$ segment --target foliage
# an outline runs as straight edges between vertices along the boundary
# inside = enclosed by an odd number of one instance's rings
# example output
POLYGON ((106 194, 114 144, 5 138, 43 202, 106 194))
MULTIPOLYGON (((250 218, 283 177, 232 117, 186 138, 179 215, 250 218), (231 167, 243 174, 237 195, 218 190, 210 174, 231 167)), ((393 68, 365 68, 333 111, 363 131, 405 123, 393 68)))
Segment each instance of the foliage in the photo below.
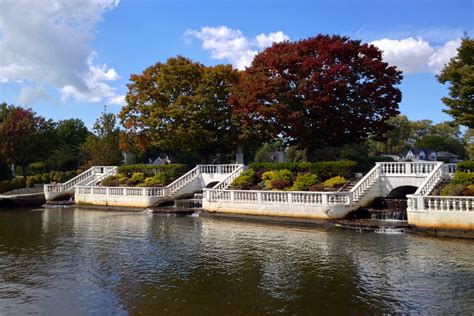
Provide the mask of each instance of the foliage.
POLYGON ((442 188, 440 193, 442 197, 443 196, 462 196, 465 188, 465 186, 461 184, 457 184, 451 183, 442 188))
POLYGON ((465 196, 474 196, 474 184, 470 185, 469 185, 464 189, 463 194, 465 196))
POLYGON ((78 168, 83 163, 85 163, 85 154, 83 148, 83 146, 90 134, 83 121, 79 119, 69 119, 60 121, 56 124, 54 132, 54 137, 56 145, 46 161, 49 168, 55 170, 68 170, 78 168))
POLYGON ((319 183, 317 184, 315 184, 310 187, 309 190, 315 192, 320 192, 325 190, 325 188, 323 184, 319 183))
POLYGON ((309 173, 299 174, 298 176, 294 182, 292 188, 291 186, 291 190, 298 191, 306 191, 310 189, 313 185, 317 184, 319 180, 317 176, 313 174, 309 173))
POLYGON ((473 172, 474 174, 474 161, 470 160, 472 161, 464 161, 457 164, 457 171, 466 172, 473 172))
POLYGON ((457 55, 451 59, 449 63, 445 66, 437 77, 438 81, 443 84, 449 83, 449 92, 450 98, 446 97, 441 100, 450 108, 444 111, 453 117, 456 122, 474 129, 474 40, 470 38, 466 35, 462 40, 460 47, 458 48, 457 55))
POLYGON ((293 179, 293 174, 290 170, 286 169, 279 169, 281 170, 268 171, 264 173, 263 173, 261 178, 264 182, 267 189, 277 189, 283 187, 281 186, 286 187, 291 185, 292 177, 293 179))
POLYGON ((184 154, 188 157, 192 156, 199 160, 208 162, 212 159, 225 160, 225 157, 235 150, 238 133, 232 120, 232 108, 228 102, 232 85, 238 81, 238 72, 229 65, 219 65, 208 67, 183 57, 179 56, 174 58, 169 58, 166 63, 157 63, 145 69, 142 74, 135 74, 131 76, 131 82, 128 86, 129 91, 126 97, 127 104, 122 110, 119 116, 130 137, 135 137, 143 149, 150 146, 154 146, 159 148, 176 160, 184 154))
POLYGON ((4 164, 1 163, 1 159, 0 162, 0 181, 5 180, 10 180, 12 177, 12 173, 10 168, 8 165, 4 164))
POLYGON ((230 99, 245 129, 259 132, 268 139, 282 137, 287 144, 296 145, 305 150, 305 159, 316 148, 329 145, 338 146, 349 143, 357 143, 369 137, 383 133, 388 127, 385 121, 398 114, 398 104, 401 100, 401 91, 396 87, 402 80, 401 72, 383 61, 381 51, 373 45, 363 44, 359 41, 340 36, 318 35, 318 36, 295 42, 276 43, 256 55, 250 67, 245 70, 230 99))
POLYGON ((115 187, 120 185, 119 180, 120 177, 117 175, 111 175, 113 176, 109 176, 102 180, 100 184, 102 186, 111 187, 115 187))
POLYGON ((466 158, 469 159, 474 160, 474 128, 469 128, 471 129, 467 129, 464 135, 464 143, 466 144, 465 146, 466 158))
POLYGON ((299 162, 303 161, 304 156, 304 152, 301 150, 299 150, 297 146, 289 146, 286 151, 287 153, 287 160, 290 162, 299 162))
POLYGON ((252 169, 248 169, 240 174, 231 184, 231 188, 245 190, 249 189, 255 184, 256 180, 257 180, 255 171, 252 169))
POLYGON ((130 178, 127 183, 129 185, 136 185, 140 183, 144 182, 145 178, 145 177, 144 173, 138 172, 134 173, 133 174, 130 178))
POLYGON ((88 156, 91 165, 119 165, 123 158, 121 150, 119 148, 120 132, 116 122, 115 114, 103 112, 101 116, 96 121, 93 128, 93 134, 88 136, 84 145, 84 149, 88 156))
POLYGON ((10 180, 8 180, 0 181, 0 193, 2 193, 17 189, 24 188, 26 185, 25 179, 21 177, 17 177, 10 180))
POLYGON ((188 169, 186 165, 182 164, 174 164, 156 165, 152 165, 139 164, 135 165, 123 165, 118 168, 118 173, 126 175, 132 173, 139 172, 143 173, 148 176, 153 175, 160 172, 170 172, 174 174, 174 176, 179 176, 185 173, 188 169))
POLYGON ((278 179, 274 180, 270 180, 267 186, 267 184, 266 183, 267 188, 274 190, 283 190, 291 186, 291 182, 287 180, 283 179, 278 179))
POLYGON ((347 183, 347 180, 343 177, 339 176, 335 176, 335 177, 329 179, 324 182, 324 187, 327 188, 332 188, 339 187, 347 183))
POLYGON ((342 161, 330 161, 309 163, 307 162, 298 162, 276 163, 253 163, 248 166, 258 174, 268 171, 272 171, 284 169, 287 169, 293 172, 309 172, 315 174, 319 179, 324 180, 339 175, 347 178, 357 168, 357 163, 353 161, 340 160, 342 161))
POLYGON ((473 184, 474 184, 474 172, 470 172, 456 171, 454 174, 452 182, 454 184, 461 184, 465 186, 467 186, 473 184))
POLYGON ((0 126, 0 149, 1 155, 5 158, 6 162, 21 166, 23 170, 23 176, 26 180, 28 164, 40 160, 46 157, 48 151, 51 146, 50 139, 51 129, 51 122, 45 120, 45 118, 38 116, 30 109, 26 109, 19 107, 2 105, 0 116, 2 119, 0 126))
POLYGON ((431 149, 435 151, 447 151, 458 155, 463 158, 464 154, 464 145, 461 141, 451 138, 444 137, 436 135, 428 135, 421 138, 416 142, 415 147, 420 148, 424 148, 431 149))

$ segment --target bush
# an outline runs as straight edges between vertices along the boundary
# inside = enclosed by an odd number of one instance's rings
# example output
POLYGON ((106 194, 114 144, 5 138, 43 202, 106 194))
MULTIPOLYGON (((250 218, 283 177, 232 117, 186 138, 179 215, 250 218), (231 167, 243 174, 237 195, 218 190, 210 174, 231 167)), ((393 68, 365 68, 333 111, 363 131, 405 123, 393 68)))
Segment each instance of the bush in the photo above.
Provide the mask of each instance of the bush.
POLYGON ((463 194, 465 196, 474 196, 474 185, 470 185, 468 186, 464 189, 463 194))
POLYGON ((455 184, 451 183, 442 188, 440 194, 443 196, 460 196, 463 194, 465 186, 461 184, 455 184))
POLYGON ((269 183, 268 187, 271 189, 280 190, 282 190, 290 186, 291 184, 291 182, 287 180, 283 179, 279 179, 277 180, 266 180, 270 182, 269 183))
POLYGON ((315 192, 320 192, 325 190, 324 185, 321 183, 317 183, 319 184, 315 184, 310 187, 309 190, 315 192))
POLYGON ((5 180, 0 182, 0 193, 2 193, 13 190, 17 189, 24 188, 26 184, 23 178, 21 177, 17 177, 10 180, 5 180))
POLYGON ((246 190, 250 188, 255 185, 256 179, 256 174, 254 170, 252 169, 248 169, 240 174, 236 179, 232 182, 231 187, 235 189, 241 189, 246 190))
POLYGON ((45 168, 45 164, 42 162, 33 162, 35 163, 31 163, 28 168, 30 174, 34 174, 32 175, 43 173, 45 168))
POLYGON ((12 178, 12 174, 11 170, 9 166, 5 164, 0 164, 0 180, 9 180, 12 178))
POLYGON ((318 183, 318 179, 316 175, 309 173, 305 173, 307 174, 300 174, 295 181, 292 187, 291 186, 291 190, 298 191, 307 191, 309 188, 318 183))
POLYGON ((126 165, 118 167, 118 173, 125 175, 136 173, 142 173, 146 175, 152 176, 160 172, 171 172, 174 177, 179 176, 183 174, 188 171, 188 167, 183 164, 175 164, 155 165, 151 165, 140 164, 136 165, 126 165))
POLYGON ((458 163, 457 166, 457 170, 459 171, 466 172, 470 172, 474 173, 474 161, 472 160, 468 161, 466 161, 458 163))
MULTIPOLYGON (((265 187, 268 189, 276 189, 276 188, 273 184, 274 181, 285 181, 289 184, 285 186, 287 186, 291 185, 292 177, 293 179, 293 174, 290 170, 286 169, 281 169, 283 170, 269 171, 265 172, 262 176, 262 180, 266 181, 265 182, 265 187)), ((276 186, 280 187, 284 185, 285 184, 277 182, 276 186)))
POLYGON ((101 181, 101 186, 111 187, 115 187, 119 186, 119 176, 115 175, 113 175, 107 177, 101 181))
POLYGON ((324 187, 327 188, 333 188, 340 187, 346 183, 347 183, 347 180, 343 177, 339 176, 335 176, 335 177, 329 179, 324 182, 324 187))
POLYGON ((133 173, 132 177, 127 181, 127 184, 130 185, 136 185, 140 183, 144 182, 145 178, 145 177, 144 173, 140 172, 135 172, 137 173, 133 173))
POLYGON ((351 173, 355 171, 357 167, 356 161, 343 160, 337 161, 316 162, 312 163, 306 162, 298 162, 276 163, 253 163, 248 166, 258 174, 267 171, 275 171, 285 169, 289 170, 292 172, 310 172, 316 175, 320 179, 325 180, 337 176, 349 177, 351 173))
POLYGON ((51 181, 50 174, 48 173, 44 173, 42 176, 42 182, 45 183, 50 183, 51 181))
POLYGON ((460 184, 466 186, 468 186, 474 184, 474 172, 470 173, 471 172, 456 171, 454 174, 454 176, 452 182, 454 184, 460 184))

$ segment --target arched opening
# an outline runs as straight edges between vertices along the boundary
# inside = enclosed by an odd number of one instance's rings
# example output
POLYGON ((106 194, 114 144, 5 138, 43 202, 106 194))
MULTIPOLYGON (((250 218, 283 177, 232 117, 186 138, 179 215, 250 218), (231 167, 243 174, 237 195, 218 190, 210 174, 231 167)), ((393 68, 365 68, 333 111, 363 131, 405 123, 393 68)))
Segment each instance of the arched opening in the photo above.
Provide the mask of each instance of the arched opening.
POLYGON ((206 185, 206 188, 212 188, 220 182, 221 181, 213 181, 206 185))
POLYGON ((414 186, 401 186, 392 190, 387 196, 387 198, 396 199, 404 199, 408 198, 406 196, 410 194, 414 194, 418 188, 414 186))

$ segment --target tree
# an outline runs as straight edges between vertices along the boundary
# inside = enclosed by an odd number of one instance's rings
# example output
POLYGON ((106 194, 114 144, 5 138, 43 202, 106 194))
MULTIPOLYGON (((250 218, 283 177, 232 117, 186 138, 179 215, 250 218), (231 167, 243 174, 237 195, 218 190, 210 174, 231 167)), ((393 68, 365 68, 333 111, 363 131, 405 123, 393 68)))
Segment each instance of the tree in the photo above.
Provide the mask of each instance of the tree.
POLYGON ((466 145, 465 148, 467 159, 474 160, 474 129, 470 128, 471 129, 467 129, 464 135, 464 141, 466 145))
POLYGON ((120 131, 117 126, 116 117, 113 113, 107 113, 104 111, 100 117, 96 121, 93 127, 93 134, 88 136, 84 145, 84 148, 89 157, 91 165, 117 165, 123 160, 122 153, 119 147, 120 135, 120 131))
POLYGON ((450 109, 442 110, 452 116, 456 122, 467 127, 474 128, 474 40, 470 38, 466 35, 462 40, 460 47, 458 48, 457 55, 451 59, 449 63, 445 66, 437 77, 438 81, 443 84, 449 83, 449 92, 450 98, 446 97, 441 100, 450 109))
MULTIPOLYGON (((127 104, 119 115, 122 125, 126 128, 129 137, 134 137, 139 141, 143 148, 154 146, 170 156, 178 160, 185 156, 208 163, 211 159, 224 160, 226 156, 234 151, 236 147, 237 132, 232 120, 232 109, 228 101, 232 86, 238 81, 238 72, 229 65, 219 65, 212 67, 208 67, 180 56, 175 58, 169 58, 166 63, 158 63, 145 69, 141 75, 131 75, 131 82, 128 86, 129 91, 126 97, 127 104)), ((131 141, 123 141, 124 145, 131 141)))
POLYGON ((23 175, 26 181, 27 170, 30 163, 44 159, 51 146, 50 140, 51 126, 51 121, 46 121, 44 117, 38 116, 30 109, 26 109, 19 107, 9 106, 2 108, 0 127, 0 150, 7 163, 18 165, 22 167, 23 175))
POLYGON ((394 67, 382 61, 382 52, 373 45, 363 44, 359 41, 340 36, 318 35, 318 36, 295 42, 287 42, 277 43, 259 53, 254 59, 251 66, 245 70, 239 83, 234 89, 231 101, 245 128, 262 132, 269 140, 280 136, 290 145, 295 144, 304 149, 306 158, 319 147, 331 145, 336 147, 349 143, 358 143, 369 137, 377 137, 390 128, 386 120, 398 114, 398 104, 401 100, 401 92, 396 86, 401 82, 402 74, 394 67))
POLYGON ((70 119, 59 121, 56 125, 54 131, 55 141, 56 145, 52 152, 48 160, 48 164, 52 170, 69 170, 77 168, 84 162, 83 146, 90 133, 82 120, 78 119, 70 119))

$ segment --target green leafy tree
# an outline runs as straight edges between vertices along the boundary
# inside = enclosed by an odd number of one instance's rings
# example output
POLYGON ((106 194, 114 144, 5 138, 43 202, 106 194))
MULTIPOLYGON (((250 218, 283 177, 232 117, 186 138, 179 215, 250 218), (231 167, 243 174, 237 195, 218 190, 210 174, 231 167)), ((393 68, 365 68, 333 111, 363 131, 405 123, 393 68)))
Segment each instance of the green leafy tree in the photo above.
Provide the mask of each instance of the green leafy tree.
POLYGON ((470 160, 474 160, 474 129, 472 128, 471 128, 467 130, 466 131, 464 135, 464 141, 466 145, 465 146, 466 158, 470 160))
POLYGON ((54 131, 55 141, 56 145, 47 161, 51 170, 69 170, 77 168, 84 162, 85 154, 83 150, 83 146, 90 133, 82 120, 78 119, 70 119, 59 121, 56 125, 54 131))
POLYGON ((120 137, 120 131, 117 125, 116 116, 112 113, 107 113, 104 111, 100 117, 96 121, 93 127, 93 134, 88 136, 84 145, 84 150, 88 155, 90 164, 95 165, 119 165, 123 158, 119 147, 120 137))
POLYGON ((46 121, 44 117, 38 116, 30 109, 26 109, 19 107, 2 105, 0 117, 0 151, 7 163, 18 165, 22 168, 23 176, 26 180, 28 165, 33 162, 43 160, 46 156, 51 147, 51 141, 52 121, 46 121))
POLYGON ((462 40, 460 47, 458 48, 457 55, 451 59, 449 63, 445 66, 437 77, 438 81, 443 84, 449 83, 449 91, 450 97, 446 97, 441 100, 450 108, 444 111, 453 117, 456 122, 474 129, 474 40, 470 38, 466 35, 462 40))
POLYGON ((227 156, 236 150, 237 130, 232 120, 232 109, 228 101, 232 86, 238 81, 238 72, 229 65, 218 65, 210 68, 180 56, 174 58, 169 58, 166 63, 158 63, 145 69, 141 75, 131 75, 131 82, 128 86, 129 91, 126 97, 127 104, 119 115, 122 124, 128 132, 128 136, 136 139, 135 143, 140 143, 142 148, 153 146, 178 161, 187 157, 197 161, 208 162, 212 160, 226 160, 227 156))

